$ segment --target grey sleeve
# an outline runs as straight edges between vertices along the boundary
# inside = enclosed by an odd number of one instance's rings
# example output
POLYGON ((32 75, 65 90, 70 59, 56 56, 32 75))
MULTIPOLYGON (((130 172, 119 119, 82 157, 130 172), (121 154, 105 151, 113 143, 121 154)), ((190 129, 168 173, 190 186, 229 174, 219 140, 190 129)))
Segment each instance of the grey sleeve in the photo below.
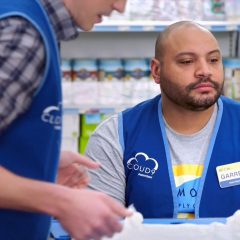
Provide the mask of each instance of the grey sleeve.
POLYGON ((118 115, 114 115, 102 123, 97 127, 97 128, 90 138, 86 151, 86 155, 93 160, 101 163, 100 169, 94 170, 89 170, 91 179, 90 181, 89 188, 103 192, 109 195, 119 201, 125 206, 125 175, 123 163, 123 155, 121 147, 119 140, 118 131, 118 115))

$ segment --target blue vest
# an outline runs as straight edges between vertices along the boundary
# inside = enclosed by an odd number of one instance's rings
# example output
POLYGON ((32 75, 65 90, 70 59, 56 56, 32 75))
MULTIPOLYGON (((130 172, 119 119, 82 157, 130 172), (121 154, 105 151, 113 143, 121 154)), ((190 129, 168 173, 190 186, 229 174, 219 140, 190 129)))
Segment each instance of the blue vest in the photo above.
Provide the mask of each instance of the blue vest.
MULTIPOLYGON (((126 191, 125 195, 126 205, 134 204, 137 210, 141 212, 145 218, 177 218, 177 194, 174 179, 170 156, 170 152, 165 130, 161 105, 161 96, 158 96, 153 99, 144 102, 128 110, 126 110, 119 115, 119 132, 120 140, 123 150, 123 160, 126 177, 126 191)), ((240 209, 240 186, 236 186, 227 188, 220 188, 215 167, 236 162, 240 162, 240 104, 222 96, 218 101, 219 110, 218 114, 205 161, 204 170, 201 179, 195 206, 195 217, 227 217, 233 214, 236 210, 240 209)))
MULTIPOLYGON (((56 175, 60 151, 61 137, 61 122, 62 110, 61 103, 62 99, 61 92, 61 80, 59 58, 56 40, 48 18, 43 8, 37 0, 0 0, 0 20, 10 16, 19 16, 24 18, 33 24, 42 36, 46 50, 46 62, 44 75, 42 83, 34 97, 30 109, 15 120, 11 125, 0 137, 0 165, 18 175, 37 180, 50 182, 54 182, 56 175)), ((47 239, 51 217, 43 214, 36 214, 18 211, 0 210, 0 239, 18 240, 42 240, 47 239)))

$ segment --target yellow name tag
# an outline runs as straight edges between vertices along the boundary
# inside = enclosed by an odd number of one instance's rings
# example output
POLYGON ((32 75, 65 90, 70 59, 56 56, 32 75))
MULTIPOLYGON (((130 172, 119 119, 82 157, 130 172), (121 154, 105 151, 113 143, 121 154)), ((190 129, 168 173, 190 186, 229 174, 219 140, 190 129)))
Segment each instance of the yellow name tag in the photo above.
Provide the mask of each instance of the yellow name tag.
POLYGON ((237 163, 228 164, 220 166, 219 166, 216 168, 219 184, 221 188, 231 187, 233 186, 240 185, 240 162, 235 162, 237 163))

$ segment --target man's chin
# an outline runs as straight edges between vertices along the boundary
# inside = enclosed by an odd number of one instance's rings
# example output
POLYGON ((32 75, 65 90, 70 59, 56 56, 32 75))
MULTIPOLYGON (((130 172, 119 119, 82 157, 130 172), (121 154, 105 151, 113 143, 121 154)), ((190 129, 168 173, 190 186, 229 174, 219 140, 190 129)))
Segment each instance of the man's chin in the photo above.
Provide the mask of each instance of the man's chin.
POLYGON ((217 99, 213 98, 215 99, 206 99, 203 101, 196 101, 188 104, 188 106, 191 110, 196 111, 202 111, 206 110, 212 106, 217 102, 217 99))
POLYGON ((94 24, 87 24, 89 25, 80 26, 81 30, 82 30, 86 32, 90 31, 94 28, 94 24))

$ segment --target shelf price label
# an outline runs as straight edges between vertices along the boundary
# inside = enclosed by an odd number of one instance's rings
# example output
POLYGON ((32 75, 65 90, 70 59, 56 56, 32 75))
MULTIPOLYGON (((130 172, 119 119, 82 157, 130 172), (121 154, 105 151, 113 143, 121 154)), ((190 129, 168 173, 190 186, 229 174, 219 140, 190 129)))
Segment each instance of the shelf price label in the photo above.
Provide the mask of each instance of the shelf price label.
POLYGON ((226 30, 230 31, 234 31, 238 29, 238 26, 236 25, 227 25, 226 28, 226 30))
POLYGON ((156 29, 154 25, 145 25, 147 26, 143 26, 143 31, 155 31, 156 29))
POLYGON ((118 26, 118 31, 129 31, 130 30, 130 26, 122 25, 124 26, 118 26))

